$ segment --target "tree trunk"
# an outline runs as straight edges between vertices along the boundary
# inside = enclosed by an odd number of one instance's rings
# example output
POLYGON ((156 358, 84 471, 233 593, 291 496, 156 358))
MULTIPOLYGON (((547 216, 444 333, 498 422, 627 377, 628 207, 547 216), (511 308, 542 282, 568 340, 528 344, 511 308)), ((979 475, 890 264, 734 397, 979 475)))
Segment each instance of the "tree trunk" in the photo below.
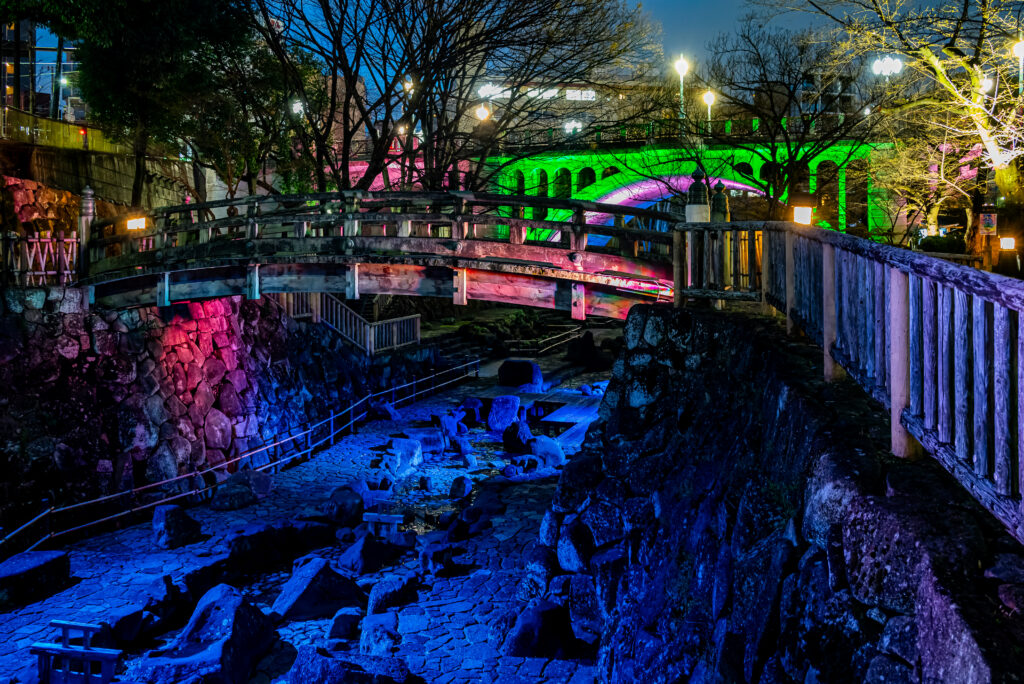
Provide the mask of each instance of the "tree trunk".
MULTIPOLYGON (((196 201, 199 203, 205 203, 207 199, 206 179, 204 170, 198 161, 192 161, 192 167, 193 183, 196 194, 196 201)), ((192 153, 193 159, 197 158, 194 149, 192 153)))
POLYGON ((145 128, 140 126, 136 131, 134 145, 135 167, 131 203, 133 207, 141 207, 146 177, 146 155, 148 139, 148 133, 145 128))

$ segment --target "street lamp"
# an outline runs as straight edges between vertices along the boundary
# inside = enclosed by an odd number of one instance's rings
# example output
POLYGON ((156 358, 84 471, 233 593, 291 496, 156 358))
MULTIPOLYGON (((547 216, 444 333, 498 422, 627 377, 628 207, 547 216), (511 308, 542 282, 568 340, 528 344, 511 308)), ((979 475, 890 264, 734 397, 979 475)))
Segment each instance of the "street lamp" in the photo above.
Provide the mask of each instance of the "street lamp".
POLYGON ((810 193, 799 191, 794 191, 790 193, 789 202, 793 209, 793 218, 794 222, 804 225, 811 225, 815 203, 814 196, 810 193))
POLYGON ((709 90, 704 93, 703 97, 703 101, 707 106, 707 118, 709 130, 710 131, 711 122, 712 118, 711 109, 716 99, 714 92, 709 90))
POLYGON ((987 76, 983 76, 981 80, 980 87, 980 93, 989 93, 992 89, 994 87, 994 83, 993 79, 987 76))
POLYGON ((1024 37, 1019 36, 1018 41, 1013 45, 1012 50, 1013 55, 1018 58, 1018 96, 1024 95, 1024 37))
POLYGON ((491 113, 489 109, 486 105, 482 104, 475 110, 475 115, 481 122, 487 120, 491 113))
POLYGON ((680 87, 679 94, 680 92, 679 117, 681 120, 685 118, 684 80, 690 66, 687 60, 681 55, 674 64, 675 69, 679 75, 680 87))
POLYGON ((577 120, 569 120, 564 125, 564 129, 567 135, 580 132, 583 126, 581 122, 577 120))
POLYGON ((292 102, 291 109, 292 113, 296 115, 302 114, 304 109, 302 101, 297 100, 292 102))
POLYGON ((903 64, 899 58, 891 56, 884 56, 886 57, 876 59, 872 65, 872 71, 877 76, 885 76, 887 83, 891 76, 899 74, 902 70, 903 64))

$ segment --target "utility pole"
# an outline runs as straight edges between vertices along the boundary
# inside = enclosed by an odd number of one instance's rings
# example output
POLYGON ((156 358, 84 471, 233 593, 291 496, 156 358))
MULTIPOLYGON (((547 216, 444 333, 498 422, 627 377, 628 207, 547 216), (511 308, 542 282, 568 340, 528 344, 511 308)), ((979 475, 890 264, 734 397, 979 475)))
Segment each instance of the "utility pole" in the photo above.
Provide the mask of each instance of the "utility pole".
POLYGON ((64 41, 63 37, 58 37, 57 49, 56 53, 53 84, 51 88, 50 118, 56 120, 59 116, 59 105, 63 91, 61 82, 62 76, 62 60, 64 45, 64 41))

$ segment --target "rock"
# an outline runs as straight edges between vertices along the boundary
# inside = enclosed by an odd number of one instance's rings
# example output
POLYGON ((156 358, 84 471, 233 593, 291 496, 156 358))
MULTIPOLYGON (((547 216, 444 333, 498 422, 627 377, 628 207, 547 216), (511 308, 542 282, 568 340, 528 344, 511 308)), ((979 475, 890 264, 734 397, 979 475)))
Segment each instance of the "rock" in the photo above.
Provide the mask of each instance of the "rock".
POLYGON ((381 656, 390 654, 399 642, 400 638, 398 631, 398 617, 395 611, 366 616, 361 624, 360 652, 364 654, 381 656))
POLYGON ((421 442, 414 439, 394 438, 389 442, 388 452, 384 458, 384 468, 397 479, 402 479, 412 474, 418 466, 422 464, 423 459, 421 442))
POLYGON ((464 412, 463 422, 469 425, 479 425, 482 421, 481 416, 481 412, 483 405, 481 401, 474 397, 469 397, 464 399, 459 408, 464 412))
POLYGON ((331 494, 329 500, 323 505, 322 510, 325 516, 333 523, 341 527, 356 527, 362 520, 364 509, 363 497, 350 486, 345 485, 335 489, 331 494))
POLYGON ((524 550, 524 565, 525 573, 534 579, 542 591, 546 589, 549 581, 558 570, 558 565, 555 552, 549 547, 536 543, 532 543, 524 550))
POLYGON ((407 665, 400 658, 362 655, 354 653, 344 653, 332 654, 309 645, 303 645, 298 648, 297 656, 287 675, 287 684, 405 684, 413 681, 407 665))
POLYGON ((917 680, 911 667, 895 659, 885 655, 879 655, 872 659, 869 666, 864 680, 864 684, 909 684, 917 680))
POLYGON ((397 607, 416 600, 417 596, 416 592, 418 581, 415 575, 407 573, 390 575, 379 581, 372 588, 369 595, 367 613, 371 615, 382 612, 387 609, 397 607))
POLYGON ((524 420, 517 420, 506 427, 502 434, 502 441, 505 450, 512 453, 521 454, 525 454, 531 452, 528 444, 533 437, 528 423, 524 420))
POLYGON ((522 470, 514 464, 508 464, 503 466, 501 470, 501 474, 505 477, 510 479, 517 476, 522 474, 522 470))
POLYGON ((590 531, 595 547, 602 547, 615 542, 622 538, 624 534, 623 522, 617 508, 611 504, 601 502, 589 505, 580 518, 590 531))
POLYGON ((439 425, 444 436, 450 440, 459 436, 465 433, 465 428, 454 416, 448 415, 443 415, 439 417, 439 425))
POLYGON ((563 658, 572 652, 572 628, 568 609, 541 598, 537 598, 530 601, 518 616, 507 636, 501 650, 504 655, 518 657, 563 658))
POLYGON ((543 374, 538 364, 530 360, 518 359, 508 359, 501 364, 498 370, 498 385, 518 387, 522 385, 531 385, 539 388, 543 388, 543 374))
POLYGON ((548 547, 554 548, 557 544, 562 516, 549 509, 545 513, 541 523, 538 538, 539 543, 548 547))
POLYGON ((568 525, 562 526, 556 548, 559 565, 568 572, 586 572, 594 546, 594 541, 589 529, 579 521, 575 520, 568 525))
POLYGON ((294 570, 272 607, 272 612, 287 620, 304 620, 322 618, 335 614, 340 607, 361 605, 364 598, 363 592, 354 581, 335 572, 324 558, 315 558, 294 570))
POLYGON ((216 449, 227 449, 231 444, 233 436, 233 428, 231 420, 220 410, 212 408, 206 416, 204 426, 206 443, 209 448, 216 449))
POLYGON ((463 549, 455 545, 437 542, 432 542, 425 545, 418 556, 422 573, 436 575, 450 569, 454 566, 454 557, 457 553, 461 553, 463 549))
POLYGON ((154 510, 152 525, 156 544, 162 548, 171 549, 186 545, 201 539, 200 524, 189 516, 180 506, 171 504, 157 506, 154 510))
POLYGON ((985 570, 985 577, 1000 580, 1001 582, 1015 584, 1024 584, 1024 558, 1016 554, 999 554, 995 559, 994 564, 985 570))
POLYGON ((473 487, 473 483, 468 477, 462 476, 458 476, 453 481, 450 489, 449 496, 451 499, 458 500, 464 499, 472 493, 473 487))
POLYGON ((568 602, 572 627, 575 637, 590 644, 595 644, 599 639, 603 626, 603 621, 593 578, 586 575, 572 575, 569 581, 569 598, 568 602))
POLYGON ((342 554, 338 561, 338 566, 358 574, 363 574, 376 572, 392 561, 396 555, 396 549, 387 543, 380 541, 372 534, 367 534, 360 538, 342 554))
POLYGON ((263 471, 243 470, 233 474, 224 482, 218 486, 211 501, 210 506, 215 510, 235 510, 249 506, 268 495, 272 485, 272 481, 269 475, 263 471))
POLYGON ((880 651, 894 656, 913 666, 917 661, 918 655, 917 643, 918 635, 917 625, 914 618, 906 616, 896 616, 889 619, 886 623, 877 646, 880 651))
POLYGON ((475 454, 471 452, 467 452, 460 455, 460 459, 463 466, 469 468, 474 468, 478 467, 478 462, 477 458, 475 454))
POLYGON ((390 402, 384 402, 376 401, 370 403, 368 417, 372 420, 388 420, 397 421, 401 420, 401 415, 397 409, 390 402))
POLYGON ((363 611, 359 608, 355 606, 347 606, 339 610, 334 616, 328 629, 327 636, 329 640, 338 639, 351 640, 357 638, 359 631, 359 624, 363 617, 363 611))
POLYGON ((560 444, 554 439, 545 435, 538 435, 531 438, 528 443, 528 452, 539 458, 545 467, 558 467, 566 464, 566 458, 563 450, 560 444))
POLYGON ((271 620, 245 598, 239 590, 221 583, 208 591, 200 600, 188 623, 166 650, 152 652, 138 660, 130 662, 125 677, 130 680, 160 684, 175 684, 188 681, 222 682, 226 684, 243 684, 247 682, 253 666, 272 645, 276 636, 271 620))
POLYGON ((403 432, 407 438, 419 442, 423 454, 443 454, 448 445, 448 441, 443 431, 436 428, 419 428, 417 429, 407 429, 403 432))
POLYGON ((26 551, 14 555, 0 563, 0 609, 6 609, 27 604, 51 595, 67 587, 71 581, 69 555, 64 551, 26 551))
POLYGON ((504 433, 505 429, 517 419, 520 405, 519 396, 509 395, 494 397, 487 420, 488 428, 492 431, 500 433, 504 433))

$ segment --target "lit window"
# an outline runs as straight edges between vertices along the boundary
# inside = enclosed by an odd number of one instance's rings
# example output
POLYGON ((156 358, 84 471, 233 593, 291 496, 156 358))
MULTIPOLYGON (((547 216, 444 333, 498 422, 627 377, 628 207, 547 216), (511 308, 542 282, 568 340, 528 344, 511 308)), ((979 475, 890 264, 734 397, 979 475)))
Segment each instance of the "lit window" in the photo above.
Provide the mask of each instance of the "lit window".
POLYGON ((592 101, 596 99, 596 94, 594 90, 590 89, 583 90, 577 89, 566 89, 566 99, 578 101, 592 101))
POLYGON ((535 88, 527 91, 527 96, 532 98, 549 99, 556 97, 558 94, 558 88, 543 89, 535 88))

